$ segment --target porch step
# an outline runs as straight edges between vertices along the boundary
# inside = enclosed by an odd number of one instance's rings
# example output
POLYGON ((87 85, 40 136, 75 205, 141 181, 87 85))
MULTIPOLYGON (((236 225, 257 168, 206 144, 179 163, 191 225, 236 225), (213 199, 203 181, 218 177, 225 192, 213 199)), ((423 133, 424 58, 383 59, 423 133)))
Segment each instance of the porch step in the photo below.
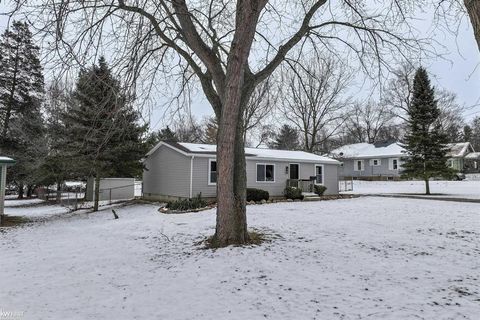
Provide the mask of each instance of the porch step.
POLYGON ((309 197, 304 197, 303 201, 317 201, 322 199, 318 196, 311 196, 309 197))
POLYGON ((318 195, 314 193, 304 192, 302 194, 304 197, 303 201, 316 201, 321 199, 318 195))

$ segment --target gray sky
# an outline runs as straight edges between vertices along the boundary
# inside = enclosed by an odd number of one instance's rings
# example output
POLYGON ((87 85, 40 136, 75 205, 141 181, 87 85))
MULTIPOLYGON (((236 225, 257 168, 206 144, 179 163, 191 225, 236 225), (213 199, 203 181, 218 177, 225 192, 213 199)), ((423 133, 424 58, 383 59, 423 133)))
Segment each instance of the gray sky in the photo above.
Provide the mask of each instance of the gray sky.
MULTIPOLYGON (((472 29, 469 20, 465 19, 460 23, 459 36, 436 29, 432 32, 430 16, 434 15, 427 13, 423 16, 428 17, 418 21, 418 28, 425 31, 425 36, 434 32, 434 39, 440 43, 447 49, 448 53, 442 58, 430 59, 422 62, 433 77, 432 81, 435 86, 443 88, 453 92, 457 94, 459 103, 466 106, 466 110, 463 115, 468 122, 476 116, 480 116, 480 53, 474 38, 472 29)), ((201 93, 193 97, 192 112, 199 120, 214 113, 208 103, 201 93)), ((150 122, 153 130, 161 128, 169 122, 163 119, 165 111, 162 107, 155 107, 150 114, 150 122)), ((0 33, 6 28, 6 17, 0 15, 0 33)), ((0 3, 0 12, 5 10, 4 5, 0 3)), ((165 88, 156 88, 160 91, 165 88)))

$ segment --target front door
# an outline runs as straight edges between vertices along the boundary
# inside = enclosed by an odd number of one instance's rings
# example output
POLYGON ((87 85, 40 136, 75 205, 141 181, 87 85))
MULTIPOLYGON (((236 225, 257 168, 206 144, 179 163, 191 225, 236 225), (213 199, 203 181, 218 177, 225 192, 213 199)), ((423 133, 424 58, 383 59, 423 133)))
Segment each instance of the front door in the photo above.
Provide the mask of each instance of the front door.
POLYGON ((289 175, 290 179, 298 180, 299 178, 299 164, 290 164, 289 167, 289 175))

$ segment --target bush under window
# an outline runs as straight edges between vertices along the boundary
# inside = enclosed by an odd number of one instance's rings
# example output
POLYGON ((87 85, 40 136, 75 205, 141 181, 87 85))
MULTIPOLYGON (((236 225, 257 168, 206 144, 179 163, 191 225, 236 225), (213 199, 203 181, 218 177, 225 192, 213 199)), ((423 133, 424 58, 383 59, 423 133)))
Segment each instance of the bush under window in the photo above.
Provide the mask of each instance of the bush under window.
POLYGON ((201 198, 201 193, 194 198, 175 200, 177 201, 171 201, 167 203, 166 207, 171 210, 182 211, 193 210, 203 208, 207 206, 207 201, 201 198))
POLYGON ((260 202, 258 201, 266 200, 266 202, 269 198, 269 192, 261 189, 251 188, 247 188, 246 193, 247 194, 246 197, 248 202, 251 201, 260 202))
POLYGON ((286 187, 284 190, 284 196, 288 199, 296 200, 297 199, 303 199, 304 197, 302 194, 302 189, 294 187, 286 187))
POLYGON ((318 196, 322 196, 327 189, 325 186, 321 185, 314 185, 314 193, 318 195, 318 196))

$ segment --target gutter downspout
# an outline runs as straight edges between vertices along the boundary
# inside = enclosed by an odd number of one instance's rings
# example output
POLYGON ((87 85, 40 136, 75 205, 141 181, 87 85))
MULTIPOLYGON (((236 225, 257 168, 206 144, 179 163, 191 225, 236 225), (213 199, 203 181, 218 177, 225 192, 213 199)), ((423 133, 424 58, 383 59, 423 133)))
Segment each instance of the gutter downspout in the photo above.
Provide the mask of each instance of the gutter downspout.
POLYGON ((193 196, 193 163, 195 156, 193 156, 191 157, 190 170, 190 184, 189 197, 192 198, 193 196))

